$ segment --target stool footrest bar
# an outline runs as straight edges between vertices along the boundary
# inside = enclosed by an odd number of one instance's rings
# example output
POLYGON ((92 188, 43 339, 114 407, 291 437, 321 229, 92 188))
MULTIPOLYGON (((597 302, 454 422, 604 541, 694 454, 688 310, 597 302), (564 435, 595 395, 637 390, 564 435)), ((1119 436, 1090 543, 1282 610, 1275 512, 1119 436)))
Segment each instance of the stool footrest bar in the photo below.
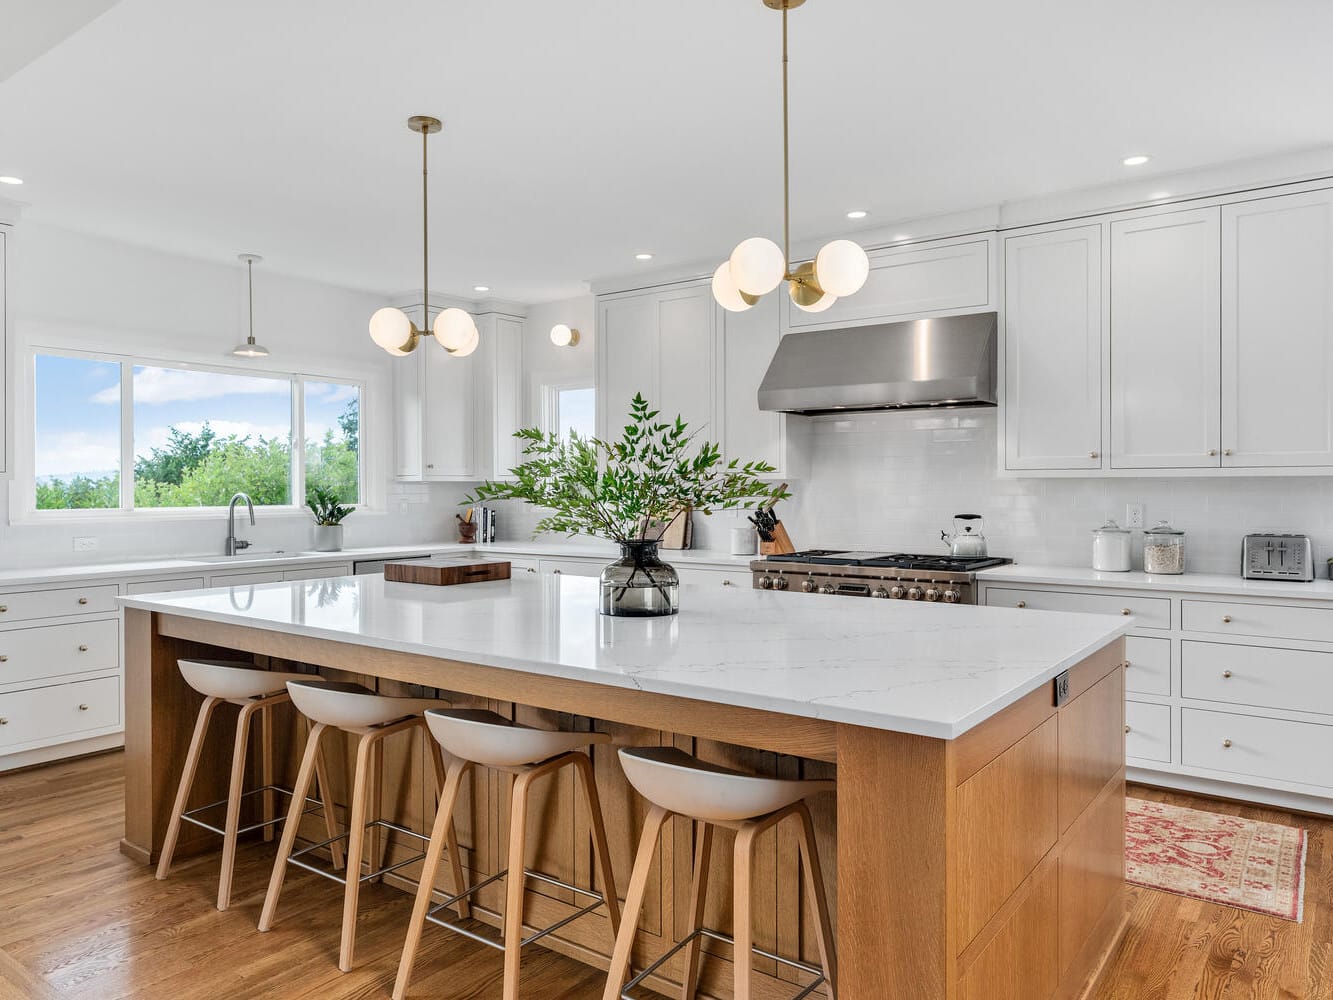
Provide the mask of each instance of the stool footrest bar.
MULTIPOLYGON (((303 856, 339 841, 348 841, 349 834, 344 832, 291 853, 287 859, 287 863, 322 876, 340 884, 346 884, 347 878, 303 860, 303 856)), ((423 859, 425 854, 421 853, 359 876, 358 881, 364 883, 410 865, 423 859)), ((427 837, 387 821, 377 820, 366 824, 366 828, 381 827, 411 836, 417 839, 428 841, 427 837)))
MULTIPOLYGON (((621 1000, 637 1000, 630 993, 638 986, 696 938, 707 938, 734 946, 734 939, 730 936, 705 928, 699 928, 683 938, 626 983, 620 995, 621 1000)), ((762 948, 753 947, 753 954, 799 970, 815 976, 814 981, 793 996, 791 1000, 802 1000, 812 994, 815 989, 825 982, 825 977, 821 968, 801 961, 785 958, 762 948)))
MULTIPOLYGON (((603 894, 576 886, 549 875, 525 869, 523 876, 561 888, 593 901, 548 926, 540 929, 524 924, 525 928, 534 932, 521 940, 520 947, 526 946, 605 905, 605 898, 603 894)), ((503 951, 504 943, 471 930, 437 915, 442 910, 450 908, 460 900, 475 894, 487 886, 508 876, 508 871, 501 871, 435 904, 427 911, 426 919, 433 924, 446 928, 487 946, 503 951)))

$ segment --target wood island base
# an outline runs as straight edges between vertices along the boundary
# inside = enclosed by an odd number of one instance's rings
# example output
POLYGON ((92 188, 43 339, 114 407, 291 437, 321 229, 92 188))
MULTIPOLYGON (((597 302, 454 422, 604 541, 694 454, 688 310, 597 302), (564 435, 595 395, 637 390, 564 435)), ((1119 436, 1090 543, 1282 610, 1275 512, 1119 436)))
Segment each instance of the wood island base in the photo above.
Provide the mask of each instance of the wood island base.
MULTIPOLYGON (((126 830, 121 851, 144 864, 156 862, 200 698, 183 683, 175 662, 180 656, 244 656, 281 670, 299 665, 394 694, 433 689, 453 704, 490 708, 529 723, 609 732, 618 745, 674 745, 711 760, 782 777, 837 777, 838 792, 811 800, 835 926, 841 1000, 1072 1000, 1088 991, 1120 937, 1124 921, 1124 820, 1123 639, 1115 640, 1071 669, 1069 701, 1057 709, 1049 683, 952 741, 717 704, 130 607, 126 609, 126 830)), ((794 833, 779 827, 759 841, 754 908, 757 946, 810 961, 818 959, 794 833)), ((586 888, 598 887, 587 828, 571 774, 534 787, 529 865, 586 888)), ((694 830, 678 817, 664 829, 659 867, 649 887, 634 960, 640 968, 686 931, 694 830)), ((509 809, 509 777, 477 770, 461 798, 457 818, 465 871, 475 881, 503 868, 509 809)), ((383 803, 394 821, 427 832, 434 815, 433 775, 420 736, 386 741, 383 803)), ((592 754, 615 870, 624 889, 647 808, 624 781, 613 746, 598 746, 592 754)), ((542 942, 591 966, 606 967, 612 942, 605 918, 591 914, 542 942)), ((225 797, 230 756, 230 719, 221 708, 195 784, 193 806, 225 797)), ((730 842, 718 832, 707 926, 730 933, 730 842)), ((710 942, 700 985, 703 996, 730 998, 730 949, 710 942)), ((803 974, 757 958, 756 998, 786 1000, 803 974)), ((574 911, 562 890, 529 888, 529 919, 540 927, 574 911)), ((278 725, 278 780, 290 784, 299 748, 294 725, 278 725)), ((335 799, 347 801, 348 746, 329 740, 335 799)), ((480 893, 477 919, 497 925, 503 887, 499 883, 480 893)), ((215 836, 192 828, 182 833, 177 854, 219 849, 215 836)), ((653 987, 672 992, 679 969, 669 964, 653 987)), ((317 814, 300 833, 311 842, 324 837, 317 814)), ((389 854, 408 858, 418 846, 391 840, 389 854)))

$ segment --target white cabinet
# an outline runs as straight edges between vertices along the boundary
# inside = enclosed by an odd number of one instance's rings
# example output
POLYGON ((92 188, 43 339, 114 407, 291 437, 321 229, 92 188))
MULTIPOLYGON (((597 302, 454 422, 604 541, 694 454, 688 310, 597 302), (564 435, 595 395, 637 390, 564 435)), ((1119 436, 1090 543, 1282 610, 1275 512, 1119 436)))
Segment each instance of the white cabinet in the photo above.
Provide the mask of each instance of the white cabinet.
POLYGON ((543 573, 562 574, 587 577, 599 577, 604 566, 612 561, 615 557, 609 555, 605 560, 562 558, 542 558, 539 562, 539 571, 543 573))
POLYGON ((1316 191, 1224 205, 1221 236, 1222 270, 1221 353, 1223 466, 1235 468, 1333 466, 1333 191, 1316 191))
POLYGON ((717 389, 722 422, 721 446, 724 460, 765 461, 781 474, 785 471, 786 441, 786 415, 758 409, 758 390, 780 340, 778 307, 781 296, 764 296, 752 309, 737 313, 718 310, 721 328, 717 389))
POLYGON ((7 472, 8 442, 11 429, 8 424, 10 416, 9 412, 7 364, 8 358, 7 333, 7 305, 6 301, 7 245, 6 226, 0 225, 0 473, 7 472))
POLYGON ((864 287, 854 295, 839 300, 822 313, 807 313, 792 305, 784 287, 774 293, 781 303, 783 332, 831 329, 962 311, 977 311, 990 305, 991 241, 988 237, 973 237, 918 246, 887 247, 869 252, 870 272, 864 287))
POLYGON ((281 578, 285 581, 297 581, 333 578, 352 575, 353 569, 351 563, 327 563, 319 565, 285 570, 281 578))
POLYGON ((1005 240, 1005 390, 1004 441, 1005 467, 1010 470, 1070 470, 1102 468, 1102 382, 1103 282, 1102 225, 1090 225, 1012 237, 1005 240))
POLYGON ((1121 469, 1220 467, 1220 208, 1158 213, 1111 223, 1111 466, 1121 469))

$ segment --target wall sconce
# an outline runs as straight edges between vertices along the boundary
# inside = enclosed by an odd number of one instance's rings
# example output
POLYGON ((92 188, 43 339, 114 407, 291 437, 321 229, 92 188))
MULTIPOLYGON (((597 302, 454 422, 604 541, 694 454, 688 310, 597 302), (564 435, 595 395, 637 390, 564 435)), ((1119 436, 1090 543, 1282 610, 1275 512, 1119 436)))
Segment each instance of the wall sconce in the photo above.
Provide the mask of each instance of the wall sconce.
POLYGON ((555 324, 550 331, 550 340, 556 347, 573 347, 578 345, 580 341, 579 331, 565 324, 555 324))

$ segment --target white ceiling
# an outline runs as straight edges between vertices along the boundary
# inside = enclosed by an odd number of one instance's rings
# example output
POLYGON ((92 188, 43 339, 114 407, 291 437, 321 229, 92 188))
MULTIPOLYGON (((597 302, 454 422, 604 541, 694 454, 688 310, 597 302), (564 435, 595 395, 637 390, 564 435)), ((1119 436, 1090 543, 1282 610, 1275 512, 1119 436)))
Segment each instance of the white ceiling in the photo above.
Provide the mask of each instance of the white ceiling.
MULTIPOLYGON (((330 0, 125 0, 0 84, 0 173, 24 176, 28 218, 222 262, 253 249, 275 270, 388 294, 419 285, 419 142, 403 124, 413 112, 444 118, 446 131, 432 139, 432 286, 459 295, 486 283, 497 297, 539 302, 579 293, 585 279, 632 270, 634 251, 653 250, 656 265, 722 255, 747 234, 780 235, 779 16, 755 0, 330 0)), ((792 14, 793 236, 819 235, 1124 179, 1123 156, 1143 151, 1154 157, 1136 176, 1333 143, 1328 99, 1333 92, 1333 4, 1319 0, 1125 0, 1104 4, 1035 0, 892 3, 885 0, 812 0, 792 14), (860 224, 843 218, 852 207, 873 212, 860 224)))

